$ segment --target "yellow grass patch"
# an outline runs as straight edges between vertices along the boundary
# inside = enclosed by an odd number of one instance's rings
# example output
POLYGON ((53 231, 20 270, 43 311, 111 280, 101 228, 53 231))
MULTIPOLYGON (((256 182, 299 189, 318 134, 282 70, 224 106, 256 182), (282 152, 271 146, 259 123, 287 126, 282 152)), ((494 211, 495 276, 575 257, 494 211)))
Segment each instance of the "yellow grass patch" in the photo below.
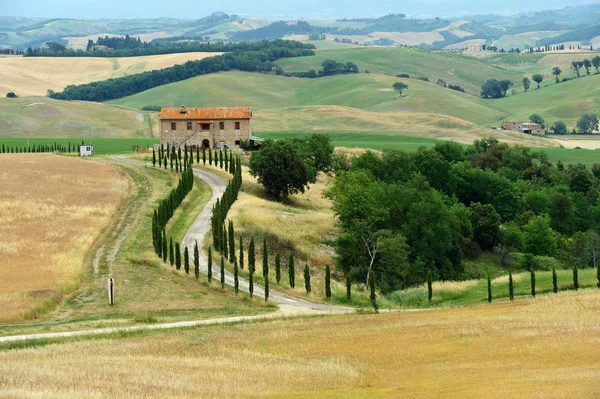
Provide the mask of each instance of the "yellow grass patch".
POLYGON ((120 173, 108 165, 95 162, 46 154, 3 154, 0 158, 0 233, 2 239, 0 249, 0 322, 35 316, 35 310, 50 299, 55 301, 78 285, 82 271, 82 263, 87 251, 115 213, 120 202, 129 189, 128 180, 120 173))
POLYGON ((449 398, 597 398, 600 363, 598 340, 600 329, 600 292, 596 289, 544 296, 537 299, 469 308, 374 315, 359 315, 277 321, 255 324, 210 327, 129 339, 110 339, 53 345, 42 348, 0 352, 0 389, 9 396, 78 397, 167 397, 388 398, 438 397, 449 398))
POLYGON ((479 280, 468 280, 466 281, 440 281, 432 283, 432 287, 433 291, 437 293, 442 292, 455 294, 459 294, 464 292, 468 289, 478 284, 479 280))
POLYGON ((72 84, 80 84, 120 77, 184 63, 189 60, 198 60, 220 54, 218 53, 184 53, 136 57, 108 58, 82 57, 0 57, 0 94, 12 91, 21 96, 37 96, 46 95, 47 90, 61 91, 65 86, 72 84))
MULTIPOLYGON (((509 280, 509 278, 508 274, 505 275, 497 277, 491 281, 494 284, 508 284, 509 280)), ((514 283, 518 283, 522 281, 525 274, 523 273, 519 273, 517 274, 513 274, 513 281, 514 283)))

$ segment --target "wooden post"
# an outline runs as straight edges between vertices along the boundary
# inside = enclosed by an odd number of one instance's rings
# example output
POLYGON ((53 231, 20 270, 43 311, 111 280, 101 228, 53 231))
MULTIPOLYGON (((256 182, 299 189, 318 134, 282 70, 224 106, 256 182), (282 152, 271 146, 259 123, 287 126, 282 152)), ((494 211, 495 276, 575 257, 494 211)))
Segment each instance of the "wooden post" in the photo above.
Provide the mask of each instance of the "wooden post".
POLYGON ((109 303, 110 305, 114 305, 114 288, 115 288, 114 284, 114 280, 113 278, 109 278, 108 281, 108 293, 109 303))

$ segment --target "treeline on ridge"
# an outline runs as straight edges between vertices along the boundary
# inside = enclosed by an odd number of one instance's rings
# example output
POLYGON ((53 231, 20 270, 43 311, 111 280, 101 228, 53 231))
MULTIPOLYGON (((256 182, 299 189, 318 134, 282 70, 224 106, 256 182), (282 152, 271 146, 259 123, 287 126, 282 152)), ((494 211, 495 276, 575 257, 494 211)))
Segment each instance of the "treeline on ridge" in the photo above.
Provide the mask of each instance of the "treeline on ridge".
POLYGON ((254 50, 229 52, 222 55, 195 61, 188 61, 181 65, 177 65, 159 70, 155 70, 118 78, 78 85, 69 85, 61 92, 48 91, 48 97, 63 100, 78 100, 102 102, 135 94, 152 88, 202 75, 234 69, 251 72, 271 72, 274 67, 273 62, 281 58, 296 57, 314 55, 313 46, 300 43, 296 41, 276 40, 251 44, 246 42, 254 50))

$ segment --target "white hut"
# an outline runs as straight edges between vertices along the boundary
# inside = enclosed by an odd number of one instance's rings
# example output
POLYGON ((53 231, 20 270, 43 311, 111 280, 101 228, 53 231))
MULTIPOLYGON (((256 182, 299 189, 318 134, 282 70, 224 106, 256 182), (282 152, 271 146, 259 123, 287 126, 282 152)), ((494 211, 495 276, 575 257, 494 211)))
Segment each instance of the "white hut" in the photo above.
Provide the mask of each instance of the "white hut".
POLYGON ((90 145, 80 145, 79 148, 80 155, 81 157, 92 156, 93 154, 93 149, 94 149, 93 145, 89 144, 90 145))

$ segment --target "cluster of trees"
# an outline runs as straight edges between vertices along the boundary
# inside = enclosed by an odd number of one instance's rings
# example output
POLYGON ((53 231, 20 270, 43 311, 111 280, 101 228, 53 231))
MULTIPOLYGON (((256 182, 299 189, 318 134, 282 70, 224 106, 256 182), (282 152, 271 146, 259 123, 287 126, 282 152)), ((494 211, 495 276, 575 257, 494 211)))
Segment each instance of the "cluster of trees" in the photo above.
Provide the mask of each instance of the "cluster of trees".
POLYGON ((484 83, 481 88, 481 97, 486 98, 502 98, 506 96, 508 89, 514 84, 509 80, 499 80, 491 78, 484 83))
POLYGON ((357 65, 351 62, 342 63, 332 60, 324 60, 321 65, 322 69, 317 72, 313 68, 307 72, 284 72, 282 68, 276 66, 276 74, 289 77, 310 78, 314 78, 344 74, 348 74, 359 73, 359 69, 357 65))
MULTIPOLYGON (((156 152, 153 147, 153 156, 152 158, 153 166, 156 166, 157 162, 159 167, 163 167, 167 169, 169 164, 171 170, 175 170, 177 172, 182 172, 192 168, 190 167, 194 162, 194 155, 191 147, 185 145, 183 153, 180 147, 176 149, 172 145, 170 149, 161 144, 158 151, 158 160, 157 157, 156 152)), ((199 150, 197 147, 196 153, 197 163, 199 163, 199 150)))
POLYGON ((105 38, 99 37, 95 43, 93 40, 89 39, 86 47, 86 51, 91 51, 94 46, 98 45, 102 45, 114 50, 144 48, 148 48, 154 46, 149 42, 142 42, 140 38, 136 38, 126 35, 125 37, 121 37, 115 36, 111 37, 107 36, 103 37, 105 38))
POLYGON ((455 280, 469 277, 464 272, 462 262, 464 258, 476 258, 483 251, 496 252, 504 266, 510 266, 510 252, 520 252, 540 256, 548 256, 570 261, 580 256, 582 248, 600 248, 597 238, 600 230, 600 164, 595 164, 591 171, 581 164, 566 166, 559 162, 552 166, 544 152, 532 152, 529 148, 507 145, 492 138, 475 142, 467 148, 452 142, 441 143, 430 149, 423 148, 411 154, 400 151, 384 151, 382 156, 369 152, 353 159, 351 164, 336 163, 337 178, 327 194, 333 201, 333 208, 343 232, 336 243, 339 269, 364 283, 373 270, 381 290, 387 292, 425 282, 427 274, 431 270, 434 279, 455 280))
POLYGON ((23 53, 23 51, 18 50, 11 48, 0 48, 0 54, 7 55, 22 55, 23 53))
MULTIPOLYGON (((576 124, 576 129, 571 130, 573 134, 591 134, 599 129, 599 121, 597 115, 594 113, 583 114, 576 124)), ((564 135, 568 134, 568 129, 564 122, 560 120, 557 120, 550 129, 555 134, 560 135, 564 135)), ((545 128, 545 120, 541 115, 537 114, 533 114, 529 118, 531 122, 540 124, 542 128, 545 128)))
POLYGON ((257 178, 270 196, 277 200, 285 199, 290 195, 299 192, 303 193, 310 183, 315 183, 318 172, 329 172, 332 166, 333 154, 333 146, 328 135, 320 134, 314 134, 304 139, 295 138, 275 141, 266 140, 259 151, 252 153, 250 160, 250 173, 257 178))
POLYGON ((196 41, 157 43, 152 43, 150 47, 126 48, 107 51, 90 51, 67 49, 64 45, 54 42, 50 42, 46 44, 46 48, 27 48, 23 55, 27 57, 41 56, 48 57, 109 57, 107 58, 141 56, 195 52, 250 52, 261 51, 267 48, 308 49, 314 49, 313 45, 300 43, 295 41, 281 40, 251 42, 229 43, 220 42, 210 43, 204 43, 196 41))
POLYGON ((254 45, 259 50, 239 51, 226 53, 222 55, 195 61, 188 61, 184 64, 166 68, 159 70, 155 70, 108 80, 79 85, 69 85, 61 92, 48 91, 48 97, 64 100, 105 101, 131 95, 159 86, 191 78, 197 76, 234 69, 245 71, 269 73, 273 70, 274 66, 273 62, 281 58, 315 55, 311 45, 306 45, 293 41, 278 40, 270 42, 261 42, 260 47, 255 44, 245 44, 249 46, 254 45))
POLYGON ((74 143, 69 142, 67 145, 62 145, 55 142, 52 144, 43 144, 23 146, 8 145, 2 144, 0 148, 0 153, 51 153, 55 152, 62 153, 71 153, 78 152, 78 146, 74 143))
POLYGON ((593 67, 595 68, 595 72, 596 74, 600 73, 599 68, 600 70, 600 56, 596 56, 591 59, 585 59, 581 61, 574 61, 571 63, 571 67, 575 72, 577 77, 580 77, 581 70, 585 68, 586 75, 590 75, 590 68, 593 67))
MULTIPOLYGON (((235 157, 235 161, 231 162, 229 170, 232 174, 233 178, 228 184, 222 197, 218 199, 213 207, 211 221, 214 245, 216 250, 226 248, 228 243, 227 234, 227 229, 225 225, 227 214, 233 204, 237 199, 242 184, 241 161, 239 157, 235 157)), ((231 241, 233 238, 232 233, 233 229, 233 225, 231 225, 230 236, 231 241)))

